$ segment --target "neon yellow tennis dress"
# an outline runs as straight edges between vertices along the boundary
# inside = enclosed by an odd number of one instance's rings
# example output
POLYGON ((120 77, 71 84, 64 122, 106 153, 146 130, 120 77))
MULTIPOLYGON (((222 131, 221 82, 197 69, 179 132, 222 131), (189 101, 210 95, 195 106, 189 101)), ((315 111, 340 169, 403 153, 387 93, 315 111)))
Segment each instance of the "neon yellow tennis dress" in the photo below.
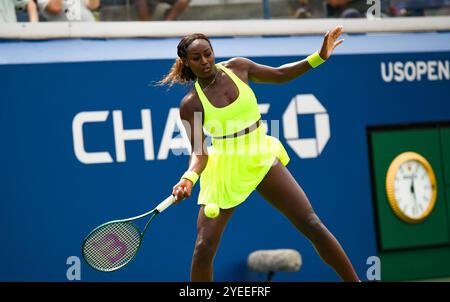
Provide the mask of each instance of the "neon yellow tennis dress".
POLYGON ((265 123, 261 123, 259 127, 248 133, 236 137, 224 138, 216 138, 239 132, 258 121, 261 117, 258 107, 256 98, 251 88, 230 70, 219 63, 215 66, 225 72, 235 84, 239 91, 238 98, 233 102, 225 107, 219 108, 212 105, 207 98, 196 80, 195 87, 204 110, 204 121, 203 128, 212 138, 212 146, 208 147, 208 162, 200 177, 200 191, 198 199, 198 204, 216 203, 222 209, 232 208, 243 202, 254 190, 266 175, 277 157, 285 167, 290 159, 282 143, 276 138, 266 134, 267 130, 265 123))

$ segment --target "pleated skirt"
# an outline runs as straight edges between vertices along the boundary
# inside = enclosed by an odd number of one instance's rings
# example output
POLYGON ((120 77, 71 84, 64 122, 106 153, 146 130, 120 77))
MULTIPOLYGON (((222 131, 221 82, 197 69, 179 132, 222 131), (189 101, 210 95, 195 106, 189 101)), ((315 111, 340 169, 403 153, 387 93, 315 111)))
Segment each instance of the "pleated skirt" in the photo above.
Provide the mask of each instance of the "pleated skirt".
POLYGON ((200 191, 198 199, 198 204, 203 205, 210 203, 215 203, 222 209, 226 209, 234 207, 245 201, 249 195, 253 192, 275 163, 277 158, 285 167, 290 159, 285 148, 277 138, 266 134, 267 130, 266 124, 262 123, 259 127, 251 132, 234 138, 220 139, 212 139, 212 144, 208 149, 208 161, 206 166, 200 177, 200 191))

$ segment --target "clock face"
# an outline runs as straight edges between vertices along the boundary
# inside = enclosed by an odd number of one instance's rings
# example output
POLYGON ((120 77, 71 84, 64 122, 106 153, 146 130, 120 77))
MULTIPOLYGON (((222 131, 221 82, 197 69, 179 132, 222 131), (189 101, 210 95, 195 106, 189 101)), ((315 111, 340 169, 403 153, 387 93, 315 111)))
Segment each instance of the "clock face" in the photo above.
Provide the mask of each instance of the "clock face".
POLYGON ((432 189, 431 178, 423 164, 415 160, 409 160, 402 163, 399 167, 395 175, 394 186, 394 194, 399 210, 408 217, 414 219, 421 219, 430 207, 432 200, 432 189))
POLYGON ((386 191, 389 203, 395 214, 401 219, 409 223, 418 223, 425 219, 430 214, 434 207, 437 195, 436 178, 432 168, 428 161, 424 157, 417 153, 413 152, 404 152, 396 157, 390 165, 386 177, 386 191))

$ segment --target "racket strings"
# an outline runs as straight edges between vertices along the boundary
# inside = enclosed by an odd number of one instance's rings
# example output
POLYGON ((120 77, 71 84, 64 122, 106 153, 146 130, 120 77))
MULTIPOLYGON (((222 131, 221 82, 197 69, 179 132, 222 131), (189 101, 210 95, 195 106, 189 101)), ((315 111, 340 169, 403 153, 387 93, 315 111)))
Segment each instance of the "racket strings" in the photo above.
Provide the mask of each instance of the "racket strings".
POLYGON ((140 245, 141 239, 141 235, 136 226, 131 223, 123 222, 113 222, 100 227, 92 232, 85 242, 83 248, 83 255, 87 262, 94 268, 101 271, 112 271, 121 267, 130 261, 136 254, 140 245))

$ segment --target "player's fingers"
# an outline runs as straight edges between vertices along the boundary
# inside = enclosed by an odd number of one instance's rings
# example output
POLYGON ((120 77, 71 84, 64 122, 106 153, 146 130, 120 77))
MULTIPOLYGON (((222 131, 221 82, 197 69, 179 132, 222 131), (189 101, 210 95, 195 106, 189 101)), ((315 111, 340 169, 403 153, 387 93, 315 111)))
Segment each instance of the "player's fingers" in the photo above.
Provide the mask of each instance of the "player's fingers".
POLYGON ((338 47, 337 46, 343 43, 344 39, 341 40, 335 43, 334 47, 338 47))
POLYGON ((175 188, 173 188, 172 193, 172 194, 175 198, 177 201, 177 196, 175 188))
POLYGON ((185 198, 186 198, 190 197, 191 193, 191 189, 190 191, 187 187, 184 187, 184 194, 185 198))
POLYGON ((184 198, 184 192, 181 186, 179 186, 177 190, 177 195, 179 200, 185 199, 184 198))
POLYGON ((175 196, 175 203, 177 203, 183 199, 183 197, 181 193, 180 186, 176 186, 174 189, 172 194, 175 196))
POLYGON ((343 27, 342 26, 338 26, 333 30, 332 35, 332 37, 336 39, 337 38, 340 36, 343 30, 343 27))
POLYGON ((177 204, 179 201, 178 197, 176 193, 172 193, 173 196, 175 197, 174 204, 177 204))

